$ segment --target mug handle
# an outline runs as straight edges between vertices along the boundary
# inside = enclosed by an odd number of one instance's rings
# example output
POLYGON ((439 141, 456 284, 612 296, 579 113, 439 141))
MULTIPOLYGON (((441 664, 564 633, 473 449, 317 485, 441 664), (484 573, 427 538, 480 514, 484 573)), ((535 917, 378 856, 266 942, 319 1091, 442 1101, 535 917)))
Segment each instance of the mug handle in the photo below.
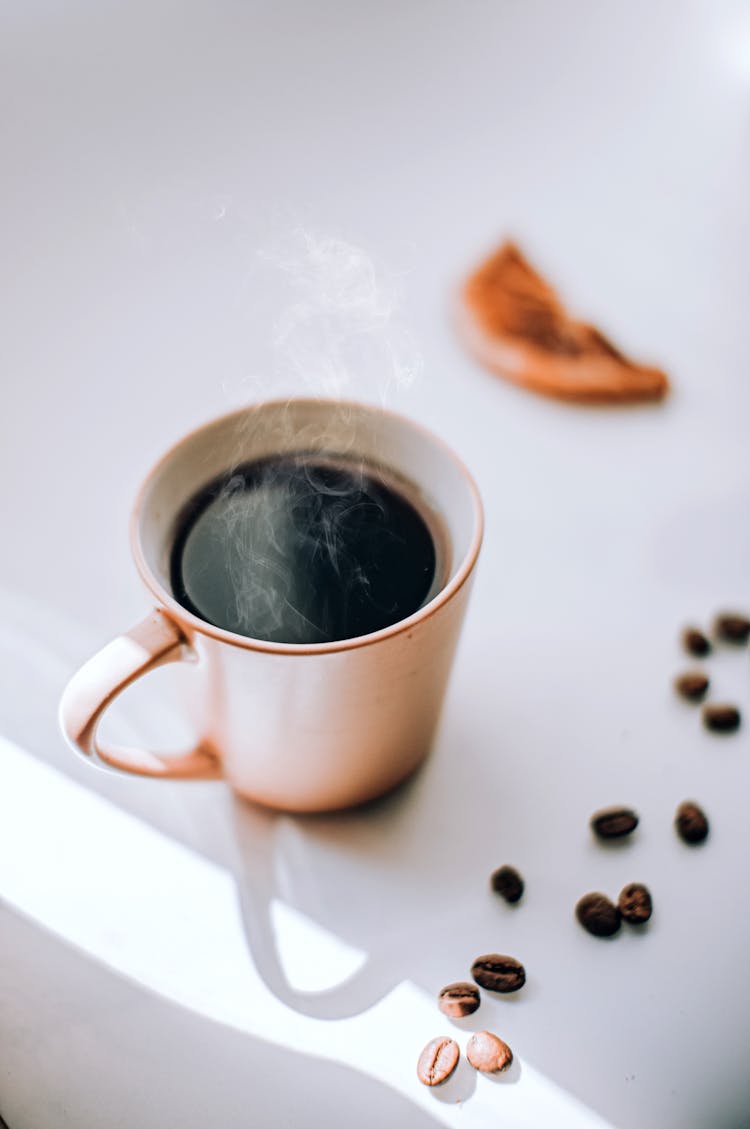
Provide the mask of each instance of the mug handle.
POLYGON ((84 664, 67 685, 60 702, 59 717, 64 736, 73 748, 100 765, 138 775, 174 779, 217 779, 222 775, 219 759, 207 743, 199 743, 195 749, 177 756, 163 755, 139 748, 103 743, 98 738, 99 723, 105 711, 126 687, 151 670, 171 662, 189 661, 195 658, 195 653, 181 628, 163 611, 157 609, 129 631, 113 640, 84 664))

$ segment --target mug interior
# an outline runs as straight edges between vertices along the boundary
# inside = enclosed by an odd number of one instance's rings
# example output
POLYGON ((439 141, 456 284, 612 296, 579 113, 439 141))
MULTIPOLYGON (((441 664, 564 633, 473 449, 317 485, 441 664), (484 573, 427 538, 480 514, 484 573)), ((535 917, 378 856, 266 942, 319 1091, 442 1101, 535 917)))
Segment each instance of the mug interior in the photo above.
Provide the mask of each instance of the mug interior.
MULTIPOLYGON (((133 544, 136 561, 147 584, 161 602, 178 609, 180 618, 189 620, 195 629, 251 645, 255 642, 205 623, 175 603, 170 578, 170 560, 178 526, 187 505, 204 486, 242 464, 270 456, 308 454, 355 459, 378 471, 411 501, 426 522, 435 543, 437 581, 417 615, 465 578, 478 552, 482 526, 481 506, 476 486, 461 462, 439 439, 403 416, 368 405, 336 401, 301 399, 257 404, 211 422, 185 437, 162 458, 144 484, 133 515, 133 544)), ((329 648, 336 644, 256 644, 266 649, 329 648)), ((351 645, 351 639, 337 645, 351 645)))

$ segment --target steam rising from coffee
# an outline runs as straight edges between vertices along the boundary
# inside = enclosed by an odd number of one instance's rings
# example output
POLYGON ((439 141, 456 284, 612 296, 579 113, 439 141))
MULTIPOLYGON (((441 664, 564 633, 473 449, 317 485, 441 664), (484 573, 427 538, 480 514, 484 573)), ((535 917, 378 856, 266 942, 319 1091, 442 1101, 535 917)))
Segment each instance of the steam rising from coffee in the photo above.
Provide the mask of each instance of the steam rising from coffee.
MULTIPOLYGON (((294 452, 249 463, 229 457, 226 475, 193 498, 175 546, 172 565, 174 592, 191 610, 219 626, 254 638, 287 643, 326 642, 370 633, 412 614, 428 596, 435 578, 435 545, 423 515, 388 473, 359 459, 350 441, 342 440, 334 451, 323 448, 320 437, 306 432, 301 447, 295 435, 294 452)), ((340 400, 341 423, 347 419, 347 398, 370 398, 374 389, 382 404, 394 389, 410 386, 420 367, 420 357, 398 316, 399 288, 385 280, 362 249, 340 239, 298 231, 286 246, 259 254, 259 262, 283 281, 289 297, 270 324, 274 376, 285 386, 291 378, 297 392, 340 400)))
POLYGON ((253 311, 253 325, 267 339, 259 343, 269 348, 270 368, 261 372, 251 371, 242 383, 243 394, 265 399, 288 393, 371 400, 384 404, 411 386, 422 370, 422 357, 403 315, 404 296, 401 279, 377 263, 363 248, 340 237, 296 227, 256 253, 248 279, 247 300, 253 311))

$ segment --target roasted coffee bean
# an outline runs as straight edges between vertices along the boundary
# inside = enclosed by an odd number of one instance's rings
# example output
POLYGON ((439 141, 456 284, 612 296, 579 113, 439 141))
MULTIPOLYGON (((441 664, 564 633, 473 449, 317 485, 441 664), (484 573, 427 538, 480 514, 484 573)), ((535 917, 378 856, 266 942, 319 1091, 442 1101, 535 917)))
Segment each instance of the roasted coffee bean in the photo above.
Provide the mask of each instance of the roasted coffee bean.
POLYGON ((728 733, 736 731, 740 727, 741 718, 739 710, 735 706, 728 704, 708 704, 703 707, 702 717, 705 727, 714 732, 728 733))
POLYGON ((473 1034, 469 1040, 466 1050, 467 1058, 472 1067, 481 1072, 490 1073, 502 1071, 508 1068, 513 1060, 513 1054, 508 1045, 497 1036, 489 1031, 483 1030, 473 1034))
POLYGON ((750 635, 750 619, 740 614, 732 613, 725 613, 717 616, 714 625, 714 630, 717 637, 723 641, 736 644, 746 644, 750 635))
POLYGON ((611 936, 619 930, 621 917, 620 910, 603 893, 593 892, 585 895, 578 901, 575 911, 578 921, 588 932, 596 936, 611 936))
POLYGON ((598 811, 591 817, 590 824, 592 829, 597 836, 603 839, 621 838, 629 834, 638 826, 638 817, 635 812, 628 808, 622 807, 612 807, 598 811))
POLYGON ((675 818, 675 827, 681 838, 688 844, 695 844, 703 842, 709 834, 709 825, 706 815, 698 804, 692 801, 686 801, 678 806, 675 818))
POLYGON ((699 701, 704 697, 709 685, 709 680, 706 675, 699 671, 689 671, 677 677, 674 684, 677 692, 684 698, 691 701, 699 701))
POLYGON ((510 993, 521 989, 525 983, 526 977, 524 966, 517 960, 510 956, 498 954, 488 954, 477 958, 471 968, 471 974, 476 983, 488 990, 501 993, 510 993))
POLYGON ((474 1013, 480 1007, 480 995, 476 986, 468 982, 457 982, 448 985, 441 989, 438 995, 438 1006, 442 1013, 452 1018, 460 1018, 474 1013))
POLYGON ((703 657, 710 653, 711 647, 709 640, 704 633, 693 627, 688 627, 683 631, 682 640, 684 648, 691 654, 697 657, 703 657))
POLYGON ((436 1086, 446 1081, 453 1073, 459 1061, 460 1053, 457 1043, 448 1036, 433 1038, 425 1047, 419 1057, 417 1068, 417 1074, 420 1081, 427 1086, 436 1086))
POLYGON ((493 890, 500 895, 509 903, 515 903, 519 901, 524 891, 524 882, 518 871, 509 865, 504 865, 494 871, 491 877, 491 885, 493 890))
POLYGON ((632 883, 623 888, 618 898, 618 908, 623 919, 627 922, 635 925, 642 924, 648 921, 652 914, 652 900, 650 892, 645 885, 638 883, 632 883))

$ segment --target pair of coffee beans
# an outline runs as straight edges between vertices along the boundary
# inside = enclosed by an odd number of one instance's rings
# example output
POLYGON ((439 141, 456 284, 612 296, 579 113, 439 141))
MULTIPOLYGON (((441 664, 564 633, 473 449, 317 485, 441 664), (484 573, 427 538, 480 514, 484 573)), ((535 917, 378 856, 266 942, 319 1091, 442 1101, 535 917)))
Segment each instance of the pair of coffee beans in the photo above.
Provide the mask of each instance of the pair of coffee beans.
MULTIPOLYGON (((428 1043, 420 1054, 417 1066, 417 1074, 420 1081, 425 1085, 432 1087, 443 1084, 453 1075, 460 1060, 460 1050, 456 1041, 447 1036, 439 1036, 428 1043)), ((494 1033, 484 1030, 472 1034, 466 1047, 466 1056, 471 1066, 476 1070, 483 1073, 494 1073, 506 1070, 513 1062, 513 1055, 509 1046, 494 1033)))
MULTIPOLYGON (((603 841, 624 838, 633 833, 639 822, 639 816, 630 808, 615 806, 598 811, 590 818, 590 826, 595 835, 603 841)), ((692 844, 704 841, 708 834, 709 827, 706 815, 695 801, 685 801, 678 807, 675 817, 675 827, 682 840, 692 844)))
POLYGON ((520 990, 526 982, 526 973, 523 964, 514 957, 501 954, 487 954, 477 958, 472 964, 471 971, 474 983, 464 981, 448 984, 438 992, 438 1006, 442 1013, 451 1018, 463 1018, 475 1012, 480 1007, 480 994, 476 985, 490 991, 502 994, 509 994, 520 990))
POLYGON ((652 915, 652 899, 648 888, 640 883, 632 883, 623 888, 615 905, 605 894, 594 892, 584 895, 578 902, 575 909, 576 916, 581 925, 591 934, 600 937, 608 937, 617 933, 623 920, 633 925, 641 925, 646 923, 652 915))
MULTIPOLYGON (((702 709, 702 718, 704 726, 712 732, 723 733, 735 732, 741 724, 741 715, 739 710, 735 705, 724 703, 707 703, 702 709)), ((677 693, 686 700, 695 703, 702 701, 705 697, 710 685, 709 679, 703 672, 691 670, 680 675, 676 678, 674 683, 677 693)))
MULTIPOLYGON (((716 639, 721 642, 736 645, 746 645, 750 636, 750 620, 739 612, 719 613, 715 618, 713 626, 713 633, 716 639)), ((699 629, 693 626, 689 626, 682 632, 682 642, 686 651, 696 657, 705 658, 712 650, 711 640, 699 629)))

